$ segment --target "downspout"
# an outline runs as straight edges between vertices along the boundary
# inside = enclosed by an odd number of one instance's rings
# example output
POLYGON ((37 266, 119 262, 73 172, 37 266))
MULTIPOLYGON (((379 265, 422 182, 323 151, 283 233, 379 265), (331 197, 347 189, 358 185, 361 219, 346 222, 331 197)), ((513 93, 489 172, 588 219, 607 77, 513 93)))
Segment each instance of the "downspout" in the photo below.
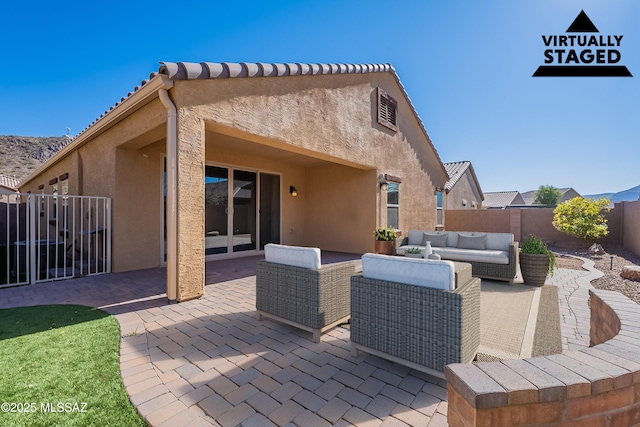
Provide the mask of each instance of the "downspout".
POLYGON ((166 161, 167 193, 166 221, 167 233, 167 257, 166 268, 167 274, 166 283, 167 289, 166 291, 169 304, 177 302, 177 194, 177 114, 176 107, 170 99, 166 89, 159 89, 158 94, 160 100, 167 110, 166 161))

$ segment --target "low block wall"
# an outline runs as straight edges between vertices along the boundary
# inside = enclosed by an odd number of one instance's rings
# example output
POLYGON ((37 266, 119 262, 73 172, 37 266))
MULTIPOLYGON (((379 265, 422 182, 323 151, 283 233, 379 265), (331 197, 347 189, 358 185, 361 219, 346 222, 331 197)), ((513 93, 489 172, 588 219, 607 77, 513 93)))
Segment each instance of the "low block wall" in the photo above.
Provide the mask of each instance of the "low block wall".
POLYGON ((591 329, 590 334, 591 347, 556 355, 518 360, 472 364, 454 364, 446 366, 445 373, 448 384, 448 421, 450 426, 502 426, 506 427, 542 425, 549 426, 631 426, 640 424, 640 306, 620 293, 602 290, 590 290, 591 329))

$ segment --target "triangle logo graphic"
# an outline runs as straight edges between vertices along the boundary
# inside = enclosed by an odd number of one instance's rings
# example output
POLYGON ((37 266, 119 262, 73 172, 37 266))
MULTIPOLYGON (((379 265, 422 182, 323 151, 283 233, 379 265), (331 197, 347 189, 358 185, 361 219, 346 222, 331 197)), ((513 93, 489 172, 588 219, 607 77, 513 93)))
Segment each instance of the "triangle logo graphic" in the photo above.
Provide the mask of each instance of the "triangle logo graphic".
POLYGON ((575 32, 584 33, 595 32, 599 32, 593 23, 583 10, 582 10, 573 22, 566 31, 568 33, 575 32))
POLYGON ((541 35, 545 47, 544 54, 544 65, 539 66, 532 77, 633 77, 627 67, 620 64, 622 55, 620 48, 624 36, 619 34, 607 35, 602 35, 583 9, 563 34, 553 34, 541 35))

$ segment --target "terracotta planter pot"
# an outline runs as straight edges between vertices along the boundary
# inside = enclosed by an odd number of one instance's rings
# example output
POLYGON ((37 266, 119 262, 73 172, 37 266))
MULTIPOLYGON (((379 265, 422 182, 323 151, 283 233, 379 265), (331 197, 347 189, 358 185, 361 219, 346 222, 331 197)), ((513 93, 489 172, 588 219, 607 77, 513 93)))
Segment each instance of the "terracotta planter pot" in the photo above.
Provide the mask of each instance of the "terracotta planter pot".
POLYGON ((520 267, 524 282, 528 285, 540 286, 544 286, 549 270, 549 259, 547 255, 543 254, 534 254, 520 253, 520 267))
POLYGON ((394 249, 394 241, 382 241, 376 240, 375 243, 375 254, 393 255, 394 249))

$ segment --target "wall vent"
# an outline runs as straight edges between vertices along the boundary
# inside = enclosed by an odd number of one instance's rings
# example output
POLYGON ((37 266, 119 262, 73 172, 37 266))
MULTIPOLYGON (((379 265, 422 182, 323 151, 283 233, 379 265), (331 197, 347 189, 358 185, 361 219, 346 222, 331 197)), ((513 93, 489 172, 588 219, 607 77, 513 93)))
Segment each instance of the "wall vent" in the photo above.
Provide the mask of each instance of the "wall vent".
POLYGON ((397 101, 382 89, 378 87, 378 123, 392 130, 397 131, 397 101))

